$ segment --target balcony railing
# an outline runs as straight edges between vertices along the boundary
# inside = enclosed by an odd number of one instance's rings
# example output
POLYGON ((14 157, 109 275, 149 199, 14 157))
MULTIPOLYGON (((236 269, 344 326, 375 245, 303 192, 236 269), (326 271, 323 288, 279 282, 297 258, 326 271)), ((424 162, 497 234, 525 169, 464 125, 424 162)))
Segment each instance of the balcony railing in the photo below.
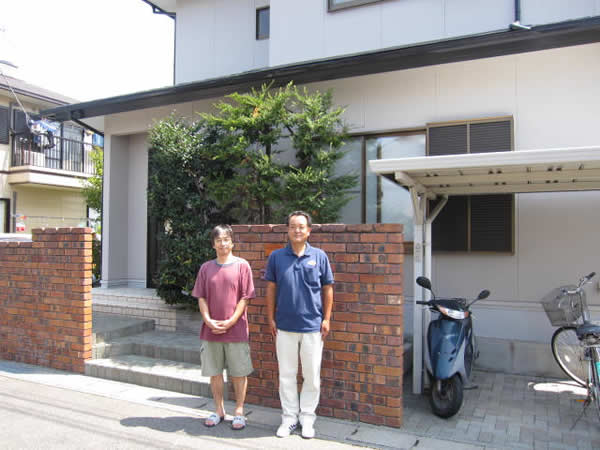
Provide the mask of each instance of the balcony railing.
POLYGON ((27 165, 39 167, 91 174, 95 173, 94 165, 90 155, 93 150, 92 144, 75 140, 54 136, 50 138, 47 135, 17 134, 14 139, 11 162, 11 167, 23 166, 27 165))

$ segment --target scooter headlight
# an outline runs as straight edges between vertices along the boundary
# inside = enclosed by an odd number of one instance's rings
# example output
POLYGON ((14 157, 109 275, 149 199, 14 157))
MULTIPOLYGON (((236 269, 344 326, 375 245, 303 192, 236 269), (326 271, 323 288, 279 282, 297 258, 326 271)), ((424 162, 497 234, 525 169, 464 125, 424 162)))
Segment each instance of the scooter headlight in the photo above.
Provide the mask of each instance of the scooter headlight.
POLYGON ((441 313, 453 319, 459 320, 467 318, 469 315, 469 311, 461 311, 448 308, 438 305, 437 307, 441 313))

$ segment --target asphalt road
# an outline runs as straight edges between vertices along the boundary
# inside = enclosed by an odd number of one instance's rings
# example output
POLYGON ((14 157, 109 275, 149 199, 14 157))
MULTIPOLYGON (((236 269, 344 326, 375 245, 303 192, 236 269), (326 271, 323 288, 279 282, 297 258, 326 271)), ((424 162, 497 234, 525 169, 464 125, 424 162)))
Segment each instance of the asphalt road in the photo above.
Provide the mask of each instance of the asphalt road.
POLYGON ((318 439, 304 440, 299 434, 282 439, 275 437, 272 429, 249 424, 244 431, 231 431, 228 421, 213 428, 206 428, 199 417, 184 415, 180 412, 29 382, 0 376, 0 449, 7 449, 152 449, 287 449, 335 449, 358 448, 351 445, 318 439))

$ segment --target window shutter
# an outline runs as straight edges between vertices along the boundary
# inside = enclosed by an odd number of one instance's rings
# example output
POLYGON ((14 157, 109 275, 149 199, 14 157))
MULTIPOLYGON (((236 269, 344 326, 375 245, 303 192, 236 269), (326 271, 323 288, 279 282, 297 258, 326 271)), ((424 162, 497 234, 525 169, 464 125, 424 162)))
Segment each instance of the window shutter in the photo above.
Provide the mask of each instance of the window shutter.
POLYGON ((511 121, 507 120, 498 122, 476 123, 470 124, 470 153, 485 153, 492 152, 511 151, 512 143, 511 121))
POLYGON ((513 209, 514 194, 501 194, 499 195, 483 195, 471 196, 471 251, 495 251, 499 252, 512 251, 513 247, 512 237, 513 209))
MULTIPOLYGON (((433 222, 432 227, 432 250, 437 251, 465 251, 468 247, 468 229, 467 225, 468 207, 468 196, 456 196, 454 197, 449 197, 447 203, 433 222)), ((436 203, 432 202, 431 206, 434 207, 436 203)))
POLYGON ((9 111, 7 107, 0 107, 0 144, 9 144, 9 111))
POLYGON ((30 130, 27 125, 27 121, 26 116, 24 112, 20 110, 13 110, 13 128, 15 133, 18 134, 26 133, 30 130))
MULTIPOLYGON (((491 251, 506 252, 513 251, 513 226, 514 194, 502 194, 500 195, 463 196, 450 197, 446 205, 433 223, 432 234, 432 249, 439 251, 491 251)), ((428 156, 470 153, 486 153, 512 150, 512 119, 488 121, 468 121, 464 123, 438 126, 430 125, 428 129, 428 156)))
POLYGON ((466 123, 461 125, 442 126, 436 127, 430 127, 428 131, 428 137, 429 147, 428 152, 429 156, 460 154, 467 152, 467 127, 466 123))

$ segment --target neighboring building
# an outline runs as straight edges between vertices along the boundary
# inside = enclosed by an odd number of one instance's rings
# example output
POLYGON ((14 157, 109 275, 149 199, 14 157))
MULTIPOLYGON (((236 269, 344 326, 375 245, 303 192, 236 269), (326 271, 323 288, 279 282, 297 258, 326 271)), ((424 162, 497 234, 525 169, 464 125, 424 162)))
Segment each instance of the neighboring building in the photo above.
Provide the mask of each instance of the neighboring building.
POLYGON ((2 76, 0 80, 0 233, 19 232, 31 233, 31 228, 80 226, 87 223, 88 213, 86 204, 81 194, 82 182, 95 172, 89 156, 94 133, 73 122, 58 123, 36 122, 34 133, 27 124, 40 110, 77 102, 64 96, 27 83, 14 77, 2 76))
MULTIPOLYGON (((147 233, 147 129, 155 121, 175 111, 183 117, 206 111, 225 94, 273 81, 277 86, 292 80, 311 89, 333 89, 335 103, 346 106, 345 118, 352 127, 345 167, 359 170, 363 179, 355 200, 344 212, 343 222, 404 222, 407 242, 412 239, 412 206, 406 190, 369 172, 366 160, 406 156, 590 146, 600 144, 597 122, 600 115, 600 5, 597 1, 525 0, 468 1, 464 0, 382 0, 218 1, 164 0, 151 3, 176 17, 175 86, 167 88, 46 110, 45 115, 56 120, 102 117, 106 135, 102 286, 148 286, 147 268, 152 266, 152 235, 147 233)), ((572 283, 585 273, 599 269, 600 240, 595 235, 600 218, 598 191, 578 193, 515 194, 452 198, 434 225, 433 284, 441 295, 474 295, 483 288, 491 289, 492 297, 476 307, 483 365, 515 372, 558 373, 548 346, 552 331, 538 300, 559 284, 572 283)), ((412 330, 412 265, 410 252, 405 259, 406 333, 412 330)), ((593 314, 600 316, 600 298, 596 284, 588 295, 593 314)))

